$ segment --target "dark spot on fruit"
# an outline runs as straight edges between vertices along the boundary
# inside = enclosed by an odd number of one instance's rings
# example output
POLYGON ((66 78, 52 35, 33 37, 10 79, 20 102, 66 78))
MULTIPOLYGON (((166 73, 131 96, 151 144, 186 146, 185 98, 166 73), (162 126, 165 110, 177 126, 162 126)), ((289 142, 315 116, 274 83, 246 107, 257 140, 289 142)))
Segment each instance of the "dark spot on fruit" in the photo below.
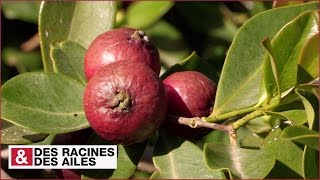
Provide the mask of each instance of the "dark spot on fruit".
POLYGON ((78 115, 79 114, 74 114, 74 117, 77 117, 78 115))

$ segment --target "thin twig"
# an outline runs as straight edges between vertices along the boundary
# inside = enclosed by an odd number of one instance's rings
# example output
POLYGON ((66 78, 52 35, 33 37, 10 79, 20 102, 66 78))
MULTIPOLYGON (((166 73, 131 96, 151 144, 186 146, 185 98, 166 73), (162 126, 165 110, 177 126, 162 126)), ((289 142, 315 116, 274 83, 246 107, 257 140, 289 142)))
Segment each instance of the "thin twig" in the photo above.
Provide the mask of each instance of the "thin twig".
POLYGON ((215 123, 211 123, 204 121, 200 120, 202 119, 198 117, 189 118, 181 117, 179 117, 178 122, 181 124, 190 126, 192 128, 197 128, 204 127, 208 128, 215 129, 229 133, 229 129, 227 125, 224 125, 215 123))
POLYGON ((39 48, 40 43, 39 34, 37 33, 29 39, 23 43, 22 43, 20 47, 22 51, 27 52, 29 52, 37 48, 38 46, 39 48))
POLYGON ((140 161, 137 166, 137 169, 144 172, 153 173, 157 170, 153 164, 149 162, 144 161, 140 161))
POLYGON ((226 125, 214 123, 211 123, 203 120, 199 117, 194 117, 190 118, 182 117, 171 116, 168 118, 172 120, 170 121, 175 121, 179 123, 180 124, 189 126, 192 128, 203 128, 203 127, 217 130, 222 131, 228 134, 230 138, 230 142, 232 145, 236 145, 236 139, 237 137, 236 132, 231 125, 226 125), (179 119, 176 121, 177 117, 179 119))

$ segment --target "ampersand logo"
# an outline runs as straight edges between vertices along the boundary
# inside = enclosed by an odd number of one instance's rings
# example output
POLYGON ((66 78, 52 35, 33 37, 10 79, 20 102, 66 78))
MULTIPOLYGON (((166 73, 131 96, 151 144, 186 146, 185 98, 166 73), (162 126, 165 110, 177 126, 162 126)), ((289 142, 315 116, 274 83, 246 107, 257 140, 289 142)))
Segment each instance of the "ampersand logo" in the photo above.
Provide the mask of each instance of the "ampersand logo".
POLYGON ((11 165, 18 166, 32 166, 33 153, 32 148, 11 148, 11 165))

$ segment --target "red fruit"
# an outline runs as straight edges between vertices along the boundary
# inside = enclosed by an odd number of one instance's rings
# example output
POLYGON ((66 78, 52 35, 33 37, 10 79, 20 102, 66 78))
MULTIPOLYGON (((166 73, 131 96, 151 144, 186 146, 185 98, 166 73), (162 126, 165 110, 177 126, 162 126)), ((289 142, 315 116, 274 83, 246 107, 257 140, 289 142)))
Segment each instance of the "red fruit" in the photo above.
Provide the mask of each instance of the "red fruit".
MULTIPOLYGON (((216 85, 207 77, 200 72, 192 71, 175 72, 163 80, 163 84, 164 83, 167 91, 168 101, 168 113, 175 116, 186 117, 196 117, 209 116, 212 110, 215 98, 216 89, 216 85)), ((206 130, 202 130, 205 128, 198 129, 194 129, 190 127, 176 123, 170 123, 169 130, 176 134, 189 139, 195 138, 196 139, 203 135, 206 130)))
POLYGON ((138 62, 143 63, 153 70, 159 76, 161 66, 159 58, 159 54, 156 48, 150 41, 143 31, 130 28, 117 28, 119 29, 114 29, 107 32, 98 36, 90 45, 86 53, 84 61, 84 69, 87 80, 88 80, 101 68, 106 65, 120 60, 124 60, 134 62, 138 62))
POLYGON ((69 169, 62 169, 60 170, 56 170, 56 173, 59 179, 81 179, 81 174, 79 170, 69 169))
POLYGON ((161 81, 153 71, 142 63, 136 63, 125 61, 119 61, 104 67, 89 81, 85 90, 84 99, 84 107, 87 118, 92 128, 97 134, 111 143, 122 144, 126 145, 141 142, 149 137, 155 131, 156 131, 163 121, 166 115, 166 96, 164 87, 161 81))

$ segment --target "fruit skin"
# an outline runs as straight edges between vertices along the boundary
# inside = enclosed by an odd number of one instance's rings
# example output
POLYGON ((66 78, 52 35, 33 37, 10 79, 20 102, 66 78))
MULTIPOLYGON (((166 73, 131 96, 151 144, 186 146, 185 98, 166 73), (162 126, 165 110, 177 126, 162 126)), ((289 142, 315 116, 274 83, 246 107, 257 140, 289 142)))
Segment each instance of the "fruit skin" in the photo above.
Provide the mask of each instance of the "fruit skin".
POLYGON ((151 42, 147 36, 142 31, 130 28, 118 28, 106 32, 96 37, 90 45, 86 53, 84 61, 84 70, 87 81, 101 68, 106 65, 120 60, 123 60, 143 63, 153 70, 158 76, 161 68, 158 51, 156 48, 151 42))
POLYGON ((127 145, 135 143, 141 142, 151 136, 158 128, 166 117, 166 113, 167 105, 165 89, 163 84, 157 75, 149 68, 143 64, 124 61, 118 61, 102 68, 88 83, 85 89, 84 98, 84 108, 86 116, 92 128, 97 134, 111 143, 127 145))
MULTIPOLYGON (((182 72, 176 72, 172 74, 165 78, 163 82, 165 86, 167 92, 168 100, 168 114, 181 117, 196 117, 209 116, 212 110, 215 98, 216 88, 216 84, 207 77, 200 72, 192 71, 184 71, 182 72)), ((170 132, 188 139, 198 139, 209 131, 205 128, 200 128, 196 129, 183 125, 177 123, 167 122, 170 124, 168 128, 170 132)))
POLYGON ((56 173, 59 179, 81 179, 81 174, 79 170, 71 169, 63 169, 59 170, 56 170, 56 173))

